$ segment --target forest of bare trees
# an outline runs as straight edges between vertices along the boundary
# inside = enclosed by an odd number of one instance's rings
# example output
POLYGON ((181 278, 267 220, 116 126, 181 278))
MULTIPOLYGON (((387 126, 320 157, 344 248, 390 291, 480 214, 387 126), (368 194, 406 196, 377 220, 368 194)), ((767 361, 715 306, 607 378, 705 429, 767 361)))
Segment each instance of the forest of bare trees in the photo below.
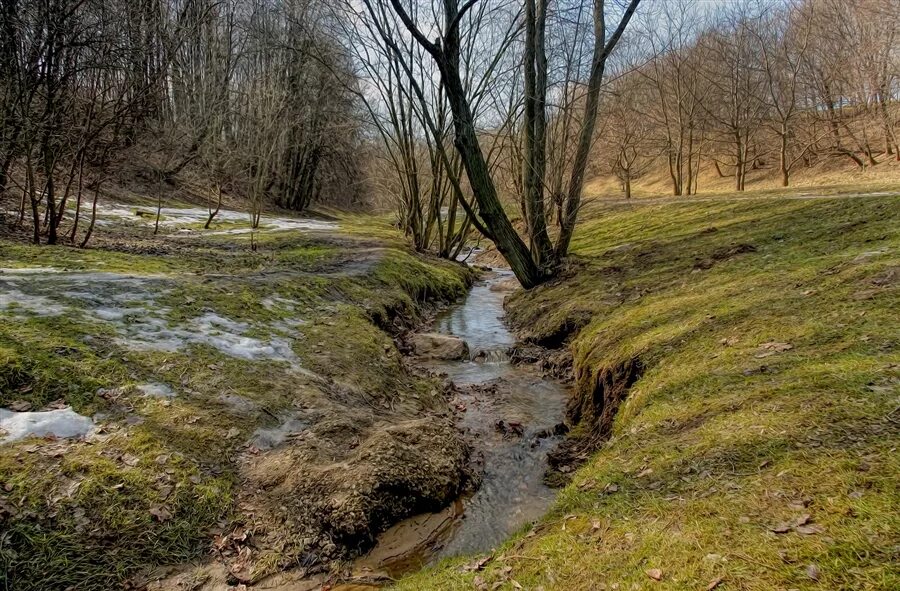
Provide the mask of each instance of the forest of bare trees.
POLYGON ((634 181, 651 172, 668 176, 672 195, 693 195, 701 188, 701 172, 732 178, 734 191, 744 191, 748 172, 766 167, 787 187, 796 171, 830 159, 864 169, 900 156, 898 121, 900 0, 739 0, 726 3, 550 0, 360 0, 6 0, 0 16, 0 190, 17 203, 17 222, 31 227, 34 241, 86 243, 92 232, 94 203, 120 163, 141 157, 144 186, 161 207, 165 187, 187 183, 208 199, 211 220, 226 195, 242 200, 255 225, 267 205, 302 211, 314 202, 343 206, 360 203, 369 192, 396 209, 398 224, 417 249, 455 259, 478 236, 492 240, 527 287, 551 277, 565 258, 581 205, 585 180, 595 175, 614 175, 628 198, 634 181))
POLYGON ((361 137, 353 74, 345 50, 328 32, 327 11, 314 0, 3 0, 0 23, 0 190, 18 196, 18 224, 31 223, 33 240, 87 242, 92 230, 92 207, 111 171, 124 161, 138 157, 146 161, 145 176, 159 197, 163 184, 174 185, 189 170, 215 211, 224 192, 245 200, 256 224, 260 210, 266 203, 301 211, 315 200, 347 205, 355 201, 363 173, 358 157, 361 137))
POLYGON ((733 189, 744 191, 748 171, 762 167, 773 168, 781 185, 790 186, 792 172, 828 160, 847 161, 860 170, 900 156, 897 146, 900 121, 900 44, 897 37, 900 3, 895 0, 795 0, 787 2, 743 1, 724 3, 721 8, 704 11, 691 1, 656 2, 642 17, 628 41, 629 47, 617 64, 617 76, 608 84, 608 134, 598 138, 599 163, 620 179, 626 196, 630 195, 630 182, 650 169, 667 171, 672 195, 690 195, 698 192, 701 168, 733 178, 733 189))

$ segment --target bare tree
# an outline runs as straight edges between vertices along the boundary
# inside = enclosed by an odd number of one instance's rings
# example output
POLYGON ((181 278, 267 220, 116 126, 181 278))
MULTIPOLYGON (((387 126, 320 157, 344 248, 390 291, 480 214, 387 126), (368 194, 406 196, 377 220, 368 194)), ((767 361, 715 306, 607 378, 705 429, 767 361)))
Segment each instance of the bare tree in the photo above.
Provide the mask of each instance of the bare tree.
MULTIPOLYGON (((472 10, 478 0, 469 0, 461 5, 458 0, 445 0, 440 8, 434 6, 426 30, 438 32, 434 42, 424 33, 419 16, 400 0, 390 0, 390 7, 409 35, 426 51, 437 66, 453 117, 455 143, 476 201, 483 228, 510 265, 520 282, 527 287, 532 287, 551 277, 568 249, 580 206, 581 192, 595 125, 600 91, 606 62, 637 7, 639 0, 629 1, 609 36, 607 28, 607 5, 601 0, 594 2, 594 49, 588 79, 583 122, 580 131, 564 213, 560 221, 560 234, 555 248, 549 243, 543 199, 543 164, 546 160, 546 67, 545 56, 546 4, 526 5, 525 26, 525 89, 527 134, 525 144, 526 181, 525 186, 528 234, 535 246, 531 250, 516 231, 505 212, 476 130, 476 114, 464 82, 464 72, 461 67, 461 28, 479 27, 477 19, 473 23, 472 10)), ((379 23, 386 23, 383 0, 363 0, 371 17, 379 23)), ((382 26, 379 31, 389 44, 394 30, 382 26)), ((407 70, 406 74, 414 79, 414 72, 407 70)))

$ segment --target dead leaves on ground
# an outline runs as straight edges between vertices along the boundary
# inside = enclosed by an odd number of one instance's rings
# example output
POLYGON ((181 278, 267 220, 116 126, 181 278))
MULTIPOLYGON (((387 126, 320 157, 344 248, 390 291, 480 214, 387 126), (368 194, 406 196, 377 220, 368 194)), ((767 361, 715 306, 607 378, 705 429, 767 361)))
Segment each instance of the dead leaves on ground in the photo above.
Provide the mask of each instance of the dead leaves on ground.
POLYGON ((799 516, 791 522, 782 522, 769 529, 771 532, 777 534, 786 534, 792 531, 805 536, 814 535, 824 533, 824 528, 817 524, 811 523, 812 519, 811 514, 805 513, 799 516))
POLYGON ((771 341, 771 342, 762 343, 758 348, 762 351, 754 356, 757 358, 764 358, 791 350, 794 348, 792 344, 788 343, 771 341))
POLYGON ((477 572, 482 570, 492 559, 494 555, 486 555, 488 556, 481 557, 467 564, 460 567, 460 572, 477 572))
POLYGON ((170 520, 173 516, 172 512, 164 506, 160 505, 155 505, 150 508, 148 512, 158 521, 161 523, 170 520))

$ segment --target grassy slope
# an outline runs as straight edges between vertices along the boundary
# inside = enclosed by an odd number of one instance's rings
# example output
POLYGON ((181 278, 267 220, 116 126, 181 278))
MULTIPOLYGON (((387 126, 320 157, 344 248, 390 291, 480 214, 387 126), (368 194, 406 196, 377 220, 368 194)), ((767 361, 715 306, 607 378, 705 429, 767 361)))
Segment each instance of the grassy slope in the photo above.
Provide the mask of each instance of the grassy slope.
MULTIPOLYGON (((280 371, 277 362, 252 362, 227 356, 205 345, 177 353, 127 350, 116 343, 112 330, 72 314, 55 317, 25 316, 14 307, 0 312, 0 407, 22 399, 37 409, 59 398, 82 414, 105 413, 107 438, 81 443, 28 440, 0 446, 0 589, 111 589, 143 568, 201 557, 208 552, 214 531, 230 531, 239 477, 236 462, 250 433, 300 402, 314 404, 324 395, 317 386, 280 371), (143 397, 134 385, 157 381, 189 394, 166 400, 143 397), (266 412, 237 413, 219 401, 223 392, 242 397, 266 412), (140 423, 125 425, 127 417, 139 418, 140 423)), ((304 323, 303 335, 291 343, 303 366, 352 388, 368 400, 397 406, 427 404, 435 385, 404 371, 390 337, 377 326, 399 315, 414 316, 422 299, 453 299, 465 292, 467 272, 457 265, 419 257, 403 246, 402 238, 380 220, 346 219, 343 236, 319 240, 290 233, 269 234, 256 254, 241 246, 241 238, 218 239, 157 254, 25 245, 0 240, 0 267, 49 266, 73 270, 97 270, 163 277, 170 291, 158 296, 174 324, 209 311, 262 328, 286 315, 304 323), (266 308, 261 301, 274 293, 294 301, 292 310, 266 308), (376 231, 381 236, 360 246, 358 236, 376 231), (359 261, 364 246, 369 260, 359 261)))
POLYGON ((463 572, 460 559, 406 579, 400 589, 753 589, 895 589, 900 587, 900 411, 900 196, 874 198, 683 203, 590 210, 573 245, 580 261, 577 274, 519 297, 510 306, 511 315, 538 336, 552 334, 567 318, 592 313, 592 319, 571 342, 577 371, 595 377, 600 370, 637 357, 646 368, 616 415, 612 439, 581 468, 544 521, 505 544, 481 572, 463 572), (772 342, 791 344, 790 350, 775 352, 760 346, 772 342), (751 244, 756 251, 734 253, 733 246, 751 244))

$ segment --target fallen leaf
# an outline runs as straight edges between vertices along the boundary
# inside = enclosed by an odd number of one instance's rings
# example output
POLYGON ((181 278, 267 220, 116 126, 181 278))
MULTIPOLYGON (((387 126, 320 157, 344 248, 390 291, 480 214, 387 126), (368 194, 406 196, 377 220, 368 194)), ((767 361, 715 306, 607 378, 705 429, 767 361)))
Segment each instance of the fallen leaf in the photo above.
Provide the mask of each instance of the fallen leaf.
POLYGON ((787 351, 793 349, 793 345, 788 343, 775 342, 769 342, 759 345, 759 348, 765 350, 777 352, 782 352, 787 351))
POLYGON ((515 580, 512 580, 511 582, 513 587, 517 589, 523 589, 522 585, 515 580))
POLYGON ((481 576, 476 576, 473 580, 473 585, 474 585, 476 589, 482 589, 486 588, 486 584, 484 580, 481 576))
POLYGON ((617 484, 613 483, 608 483, 604 488, 604 492, 611 494, 617 492, 618 492, 619 488, 617 484))
POLYGON ((28 411, 32 408, 32 404, 30 402, 22 400, 18 400, 11 402, 8 409, 17 412, 24 412, 28 411))
POLYGON ((658 581, 662 580, 663 574, 660 569, 650 569, 646 571, 647 576, 652 579, 658 581))
POLYGON ((163 506, 154 506, 149 509, 149 513, 160 522, 164 522, 172 518, 172 514, 168 509, 163 506))
POLYGON ((797 527, 805 525, 809 522, 811 518, 811 514, 803 514, 794 522, 794 526, 797 527))
POLYGON ((649 475, 653 473, 653 469, 651 468, 647 468, 639 472, 636 476, 637 478, 641 478, 649 475))
POLYGON ((241 430, 240 429, 236 427, 232 427, 227 431, 226 435, 226 439, 232 439, 239 436, 241 432, 241 430))
POLYGON ((806 568, 805 572, 808 577, 812 580, 819 581, 821 575, 820 570, 817 565, 813 564, 809 564, 806 568))
POLYGON ((706 587, 706 591, 712 591, 716 588, 724 581, 724 577, 717 577, 717 578, 711 581, 706 587))
POLYGON ((792 526, 788 523, 781 523, 770 529, 771 532, 778 534, 782 534, 790 532, 792 530, 792 526))
POLYGON ((795 531, 802 535, 814 535, 824 533, 824 530, 821 526, 814 524, 795 527, 795 531))
POLYGON ((491 556, 490 555, 474 560, 474 561, 462 566, 461 569, 464 572, 473 572, 482 570, 487 563, 491 560, 491 556))

